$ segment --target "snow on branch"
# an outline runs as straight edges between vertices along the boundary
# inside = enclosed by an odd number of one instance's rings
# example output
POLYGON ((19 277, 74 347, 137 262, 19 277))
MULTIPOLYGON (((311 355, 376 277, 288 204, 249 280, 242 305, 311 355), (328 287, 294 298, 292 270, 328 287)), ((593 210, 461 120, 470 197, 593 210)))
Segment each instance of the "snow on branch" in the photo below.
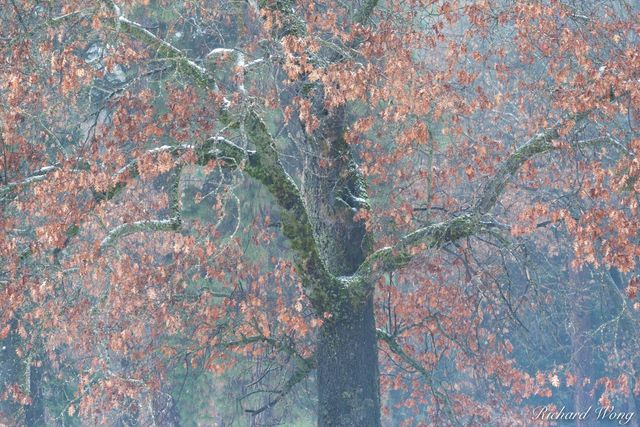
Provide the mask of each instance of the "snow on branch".
POLYGON ((578 141, 568 146, 553 141, 560 137, 557 127, 537 134, 520 147, 504 161, 495 174, 486 184, 473 208, 464 214, 439 223, 429 225, 404 236, 397 244, 377 250, 364 261, 353 276, 347 279, 354 289, 359 289, 367 283, 374 283, 382 274, 399 269, 406 265, 418 254, 428 249, 437 248, 455 241, 497 228, 504 228, 505 226, 494 221, 489 214, 510 182, 516 175, 526 161, 547 153, 569 147, 576 149, 605 144, 609 144, 626 155, 630 152, 619 142, 608 136, 578 141))
POLYGON ((181 222, 180 218, 176 217, 162 220, 143 220, 130 223, 125 223, 118 226, 111 230, 104 239, 100 242, 100 249, 103 250, 108 247, 113 245, 121 238, 138 232, 151 231, 176 231, 180 228, 181 222))

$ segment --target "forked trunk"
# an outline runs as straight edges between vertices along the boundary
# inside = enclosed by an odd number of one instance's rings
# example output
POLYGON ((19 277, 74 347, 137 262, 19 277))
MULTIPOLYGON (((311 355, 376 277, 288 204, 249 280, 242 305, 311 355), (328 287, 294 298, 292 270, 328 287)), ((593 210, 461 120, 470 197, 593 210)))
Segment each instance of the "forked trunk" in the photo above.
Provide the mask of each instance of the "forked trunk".
MULTIPOLYGON (((381 425, 380 416, 379 375, 376 330, 372 289, 357 296, 328 284, 324 290, 328 300, 323 307, 317 308, 320 316, 326 309, 333 316, 323 322, 316 351, 318 387, 318 425, 322 427, 361 426, 376 427, 381 425)), ((337 278, 353 275, 372 250, 371 237, 364 222, 353 218, 361 210, 369 209, 364 181, 353 159, 351 148, 344 140, 346 114, 344 108, 326 111, 320 97, 315 106, 316 115, 323 118, 320 126, 306 142, 308 147, 312 147, 314 155, 306 164, 302 189, 309 217, 314 229, 315 242, 330 274, 337 278), (327 167, 320 159, 331 159, 331 167, 327 167)))

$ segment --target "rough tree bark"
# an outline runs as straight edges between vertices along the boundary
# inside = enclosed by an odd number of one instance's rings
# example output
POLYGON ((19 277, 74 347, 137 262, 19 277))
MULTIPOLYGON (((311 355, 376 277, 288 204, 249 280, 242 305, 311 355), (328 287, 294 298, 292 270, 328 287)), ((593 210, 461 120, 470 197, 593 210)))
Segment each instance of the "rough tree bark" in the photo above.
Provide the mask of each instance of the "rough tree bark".
MULTIPOLYGON (((577 377, 574 395, 574 406, 576 412, 583 412, 593 405, 593 399, 589 396, 592 387, 591 380, 593 373, 593 345, 588 334, 591 330, 590 313, 588 306, 589 302, 586 288, 592 277, 586 269, 576 272, 568 262, 567 266, 569 273, 570 285, 575 295, 575 302, 572 307, 571 321, 574 326, 571 332, 572 364, 577 377)), ((593 425, 593 419, 577 420, 576 425, 586 427, 593 425)))
MULTIPOLYGON (((374 313, 372 283, 367 283, 361 293, 355 294, 350 293, 345 281, 338 281, 339 287, 330 290, 327 308, 331 310, 331 317, 327 318, 321 328, 317 349, 318 411, 318 426, 344 426, 363 425, 375 427, 380 425, 380 409, 377 337, 374 313)), ((307 135, 306 145, 314 149, 317 158, 327 158, 333 160, 329 169, 314 161, 309 162, 305 173, 302 191, 314 230, 314 237, 329 273, 336 277, 351 277, 371 252, 371 237, 367 232, 363 222, 354 220, 354 213, 361 209, 368 209, 367 194, 349 148, 344 140, 344 109, 340 108, 330 113, 324 110, 321 100, 314 105, 315 114, 323 119, 319 128, 311 135, 307 135)))
MULTIPOLYGON (((45 409, 43 391, 43 366, 36 366, 32 363, 29 363, 29 365, 25 367, 25 373, 28 369, 28 379, 24 379, 29 382, 29 395, 31 399, 31 403, 25 406, 25 424, 28 426, 34 426, 45 425, 45 409)), ((31 362, 31 356, 26 360, 31 362)))
POLYGON ((323 325, 317 351, 318 399, 318 426, 380 426, 380 414, 379 379, 375 321, 373 314, 373 302, 371 296, 366 303, 356 307, 349 315, 341 316, 323 325))
MULTIPOLYGON (((19 345, 19 337, 16 331, 17 320, 11 321, 11 331, 7 337, 0 341, 0 387, 4 390, 9 385, 18 383, 20 375, 20 361, 16 354, 16 349, 19 345)), ((14 418, 18 411, 18 405, 8 399, 6 400, 0 400, 0 423, 6 422, 8 424, 10 420, 14 418)))

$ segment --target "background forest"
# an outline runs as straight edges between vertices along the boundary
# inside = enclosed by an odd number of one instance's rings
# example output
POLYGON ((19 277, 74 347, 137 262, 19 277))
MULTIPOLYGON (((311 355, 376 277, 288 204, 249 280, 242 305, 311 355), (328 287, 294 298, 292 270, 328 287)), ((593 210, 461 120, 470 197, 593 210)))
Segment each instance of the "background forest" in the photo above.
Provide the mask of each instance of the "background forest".
MULTIPOLYGON (((640 404, 639 200, 640 178, 640 4, 633 0, 190 0, 0 0, 0 425, 39 426, 330 426, 533 425, 539 408, 580 412, 596 406, 636 415, 625 423, 637 427, 640 404)), ((594 414, 578 425, 599 425, 594 414)))

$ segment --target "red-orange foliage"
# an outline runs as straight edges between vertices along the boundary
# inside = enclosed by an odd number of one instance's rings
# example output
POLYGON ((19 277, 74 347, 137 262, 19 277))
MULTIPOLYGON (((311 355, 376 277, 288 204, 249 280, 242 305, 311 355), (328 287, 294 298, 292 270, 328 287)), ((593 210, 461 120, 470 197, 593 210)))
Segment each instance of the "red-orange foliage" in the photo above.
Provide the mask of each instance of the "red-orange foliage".
MULTIPOLYGON (((267 357, 294 372, 298 364, 313 363, 317 330, 332 317, 331 309, 318 310, 284 239, 271 224, 279 209, 263 206, 267 193, 243 176, 252 161, 243 158, 233 169, 205 142, 227 140, 248 151, 257 150, 243 119, 255 111, 265 120, 287 170, 304 194, 307 163, 330 172, 341 160, 308 147, 308 138, 324 128, 320 105, 328 115, 348 109, 342 134, 358 172, 370 184, 371 206, 329 207, 366 224, 366 232, 375 242, 367 255, 377 262, 375 251, 390 245, 411 260, 372 270, 381 358, 381 390, 389 398, 383 412, 389 424, 401 406, 405 425, 436 422, 527 424, 527 398, 551 396, 563 381, 571 388, 577 380, 566 366, 547 372, 527 371, 514 355, 519 350, 508 338, 517 321, 565 298, 561 290, 512 300, 503 286, 506 266, 521 263, 523 282, 534 283, 515 242, 551 256, 570 253, 572 268, 612 268, 628 274, 637 270, 640 127, 640 17, 638 6, 623 1, 595 2, 476 0, 372 2, 340 2, 319 0, 226 2, 64 1, 42 6, 15 0, 1 8, 0 51, 0 166, 2 215, 0 219, 0 338, 19 335, 18 357, 33 363, 46 359, 53 372, 76 373, 77 393, 68 403, 67 414, 105 423, 129 401, 145 402, 165 387, 172 367, 186 363, 223 374, 244 357, 267 357), (460 238, 423 239, 406 248, 401 237, 432 224, 448 224, 465 214, 479 215, 460 238), (209 220, 182 212, 186 205, 207 207, 209 220), (538 135, 541 149, 533 154, 517 151, 538 135), (506 187, 488 185, 501 174, 506 187), (214 189, 193 182, 205 179, 215 182, 214 189), (496 192, 493 202, 482 205, 490 192, 496 192), (194 201, 185 197, 199 185, 194 201)), ((603 380, 605 396, 628 391, 627 376, 603 380)), ((12 384, 2 395, 24 405, 31 399, 23 386, 12 384)), ((630 301, 637 299, 638 281, 635 275, 622 291, 630 301)), ((637 302, 630 317, 637 323, 637 302)))

